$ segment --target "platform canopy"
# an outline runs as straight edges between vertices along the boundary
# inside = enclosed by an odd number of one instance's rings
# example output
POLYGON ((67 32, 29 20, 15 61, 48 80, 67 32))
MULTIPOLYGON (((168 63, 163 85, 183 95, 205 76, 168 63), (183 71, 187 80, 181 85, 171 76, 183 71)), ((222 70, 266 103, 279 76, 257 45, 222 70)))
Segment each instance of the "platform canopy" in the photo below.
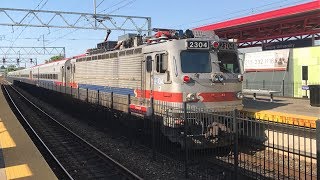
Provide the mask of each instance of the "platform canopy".
POLYGON ((217 35, 222 38, 237 39, 239 43, 239 47, 247 47, 260 46, 265 43, 269 43, 310 38, 320 39, 320 0, 315 0, 315 1, 284 8, 253 15, 230 20, 196 28, 198 30, 214 30, 217 35))

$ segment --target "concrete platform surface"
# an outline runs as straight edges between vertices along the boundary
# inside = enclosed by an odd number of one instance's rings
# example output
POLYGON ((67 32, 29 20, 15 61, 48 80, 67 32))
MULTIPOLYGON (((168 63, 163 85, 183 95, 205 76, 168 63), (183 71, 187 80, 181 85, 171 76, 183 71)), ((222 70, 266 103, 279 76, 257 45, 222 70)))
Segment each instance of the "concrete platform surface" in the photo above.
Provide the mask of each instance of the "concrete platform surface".
POLYGON ((315 128, 315 121, 320 119, 320 107, 314 107, 310 105, 310 101, 307 99, 298 99, 292 98, 274 97, 274 102, 270 102, 269 97, 261 98, 256 99, 258 100, 254 100, 249 96, 245 97, 243 102, 244 104, 244 111, 251 113, 251 116, 262 119, 272 121, 283 122, 281 123, 292 124, 315 128))
POLYGON ((0 152, 0 179, 3 180, 7 179, 40 180, 46 180, 57 179, 57 178, 41 154, 15 116, 8 105, 1 89, 0 90, 0 148, 2 152, 0 152))

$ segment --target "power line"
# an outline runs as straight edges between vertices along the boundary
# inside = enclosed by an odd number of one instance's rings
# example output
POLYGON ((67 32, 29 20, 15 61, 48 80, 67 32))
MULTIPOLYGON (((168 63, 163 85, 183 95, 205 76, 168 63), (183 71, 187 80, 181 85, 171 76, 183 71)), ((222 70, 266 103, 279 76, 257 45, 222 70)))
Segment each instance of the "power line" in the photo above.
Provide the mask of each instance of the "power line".
POLYGON ((96 7, 97 8, 106 0, 102 0, 96 7))
MULTIPOLYGON (((14 42, 13 40, 11 46, 15 45, 14 44, 24 31, 28 26, 25 26, 24 28, 20 33, 15 39, 14 42)), ((48 0, 46 0, 46 2, 38 9, 40 10, 41 9, 47 4, 48 0)), ((40 5, 43 1, 43 0, 40 1, 40 2, 35 9, 36 10, 40 5)), ((27 23, 30 23, 35 17, 34 15, 33 18, 27 23)))
MULTIPOLYGON (((34 9, 36 10, 44 0, 41 0, 38 4, 34 9)), ((17 30, 21 27, 18 26, 16 30, 17 30)), ((27 17, 31 16, 30 15, 29 13, 27 17)), ((13 31, 14 33, 14 30, 13 31)), ((13 39, 13 38, 12 37, 12 39, 13 39)), ((12 40, 11 39, 11 41, 12 41, 12 40)))
POLYGON ((119 10, 129 5, 134 3, 134 2, 138 0, 133 0, 129 2, 118 8, 114 10, 109 13, 110 14, 114 13, 114 12, 119 10))
MULTIPOLYGON (((63 38, 63 40, 68 40, 72 41, 81 40, 96 40, 94 41, 98 40, 102 40, 101 39, 89 38, 82 38, 84 39, 80 38, 82 39, 78 38, 63 38)), ((34 37, 32 38, 17 38, 20 40, 38 40, 39 42, 39 38, 34 37)), ((46 38, 46 40, 52 40, 56 38, 54 38, 46 38)), ((1 38, 0 40, 1 42, 1 38)), ((3 40, 5 40, 4 38, 3 40)))
MULTIPOLYGON (((57 38, 51 42, 50 42, 46 45, 49 45, 69 35, 79 30, 80 29, 76 29, 64 35, 57 38)), ((110 14, 116 11, 129 5, 130 4, 131 4, 137 0, 133 0, 129 2, 115 10, 114 10, 111 12, 106 14, 110 14)), ((125 1, 126 1, 128 0, 123 0, 119 3, 121 3, 125 1)), ((106 10, 108 9, 106 9, 100 12, 98 13, 104 12, 106 10)), ((90 24, 89 22, 87 25, 90 24)), ((119 4, 118 2, 117 4, 119 4)))
POLYGON ((111 8, 116 6, 126 1, 129 1, 127 0, 123 0, 119 2, 103 10, 98 13, 101 13, 107 11, 108 9, 112 9, 111 8))
MULTIPOLYGON (((216 17, 216 16, 203 19, 191 22, 192 23, 186 23, 174 26, 172 26, 172 28, 179 27, 187 25, 189 25, 206 21, 213 19, 217 19, 218 21, 211 22, 210 24, 226 20, 238 17, 241 15, 247 15, 248 13, 249 12, 254 13, 252 12, 256 13, 259 11, 261 12, 262 11, 267 9, 260 9, 262 8, 285 2, 290 1, 288 0, 280 0, 282 1, 278 1, 266 4, 261 6, 257 6, 252 8, 244 9, 228 13, 222 16, 220 16, 216 17), (226 18, 224 17, 232 15, 239 14, 239 13, 243 13, 234 17, 235 16, 233 16, 226 18), (259 9, 261 10, 257 10, 258 9, 259 9), (224 19, 221 19, 222 18, 224 19)), ((271 7, 272 8, 278 8, 284 6, 295 4, 302 2, 308 1, 306 0, 299 0, 293 2, 280 5, 281 6, 271 7)), ((200 26, 204 26, 206 25, 202 25, 200 26)), ((270 9, 269 7, 268 9, 270 9)))

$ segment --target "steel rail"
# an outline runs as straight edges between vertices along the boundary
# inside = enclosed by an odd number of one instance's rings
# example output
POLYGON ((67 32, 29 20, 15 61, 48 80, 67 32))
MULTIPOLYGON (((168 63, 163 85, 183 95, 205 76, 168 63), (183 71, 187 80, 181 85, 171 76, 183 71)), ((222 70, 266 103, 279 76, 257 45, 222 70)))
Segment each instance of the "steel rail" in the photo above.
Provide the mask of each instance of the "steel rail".
MULTIPOLYGON (((115 167, 125 173, 128 178, 132 179, 143 180, 140 176, 136 174, 121 164, 106 154, 104 153, 96 147, 84 139, 82 138, 71 130, 59 122, 47 113, 41 109, 27 98, 23 95, 16 89, 13 86, 9 85, 10 87, 33 106, 48 117, 70 133, 85 143, 100 154, 100 155, 113 163, 113 164, 118 167, 115 167)), ((28 123, 27 123, 30 127, 31 128, 30 124, 28 123)), ((24 118, 24 119, 26 122, 28 121, 24 118)), ((20 111, 18 112, 22 115, 20 111)), ((9 92, 6 89, 7 93, 9 92)), ((18 110, 17 106, 15 106, 17 109, 18 110)), ((38 136, 40 140, 40 138, 38 135, 37 138, 38 136)), ((41 142, 43 143, 42 139, 41 142)))
POLYGON ((41 143, 43 147, 45 147, 46 150, 51 156, 64 172, 69 178, 70 180, 74 180, 73 178, 60 162, 48 147, 41 138, 36 132, 25 117, 15 103, 8 91, 6 87, 4 85, 3 87, 12 104, 15 108, 21 117, 25 122, 28 126, 32 132, 38 139, 41 143))

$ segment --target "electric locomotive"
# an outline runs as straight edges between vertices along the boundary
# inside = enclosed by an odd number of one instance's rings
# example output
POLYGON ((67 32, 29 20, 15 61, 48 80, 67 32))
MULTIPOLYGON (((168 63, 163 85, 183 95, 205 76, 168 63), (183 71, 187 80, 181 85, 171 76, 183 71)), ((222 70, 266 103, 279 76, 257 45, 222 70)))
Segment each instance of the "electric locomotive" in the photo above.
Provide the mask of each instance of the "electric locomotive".
MULTIPOLYGON (((120 37, 118 42, 108 41, 109 31, 105 42, 98 44, 97 48, 88 50, 86 54, 63 61, 64 65, 59 67, 60 75, 50 81, 54 83, 75 88, 82 88, 104 92, 110 92, 121 95, 130 95, 137 99, 130 104, 130 111, 137 115, 148 116, 152 113, 151 98, 157 103, 165 103, 168 108, 153 112, 162 117, 162 131, 171 141, 183 144, 180 138, 184 119, 181 109, 183 102, 188 102, 188 105, 199 108, 210 109, 216 112, 227 112, 236 109, 242 109, 242 77, 236 43, 221 39, 212 32, 193 31, 189 30, 185 32, 167 29, 155 29, 156 33, 151 37, 145 37, 138 35, 130 34, 120 37)), ((191 124, 195 129, 193 133, 197 133, 201 139, 208 139, 206 135, 211 127, 218 127, 220 133, 229 131, 225 124, 210 122, 195 118, 191 124)), ((39 83, 50 80, 32 74, 38 72, 30 71, 30 77, 35 82, 39 83)), ((39 73, 42 66, 37 66, 39 73)), ((217 132, 214 136, 218 136, 217 132)))

